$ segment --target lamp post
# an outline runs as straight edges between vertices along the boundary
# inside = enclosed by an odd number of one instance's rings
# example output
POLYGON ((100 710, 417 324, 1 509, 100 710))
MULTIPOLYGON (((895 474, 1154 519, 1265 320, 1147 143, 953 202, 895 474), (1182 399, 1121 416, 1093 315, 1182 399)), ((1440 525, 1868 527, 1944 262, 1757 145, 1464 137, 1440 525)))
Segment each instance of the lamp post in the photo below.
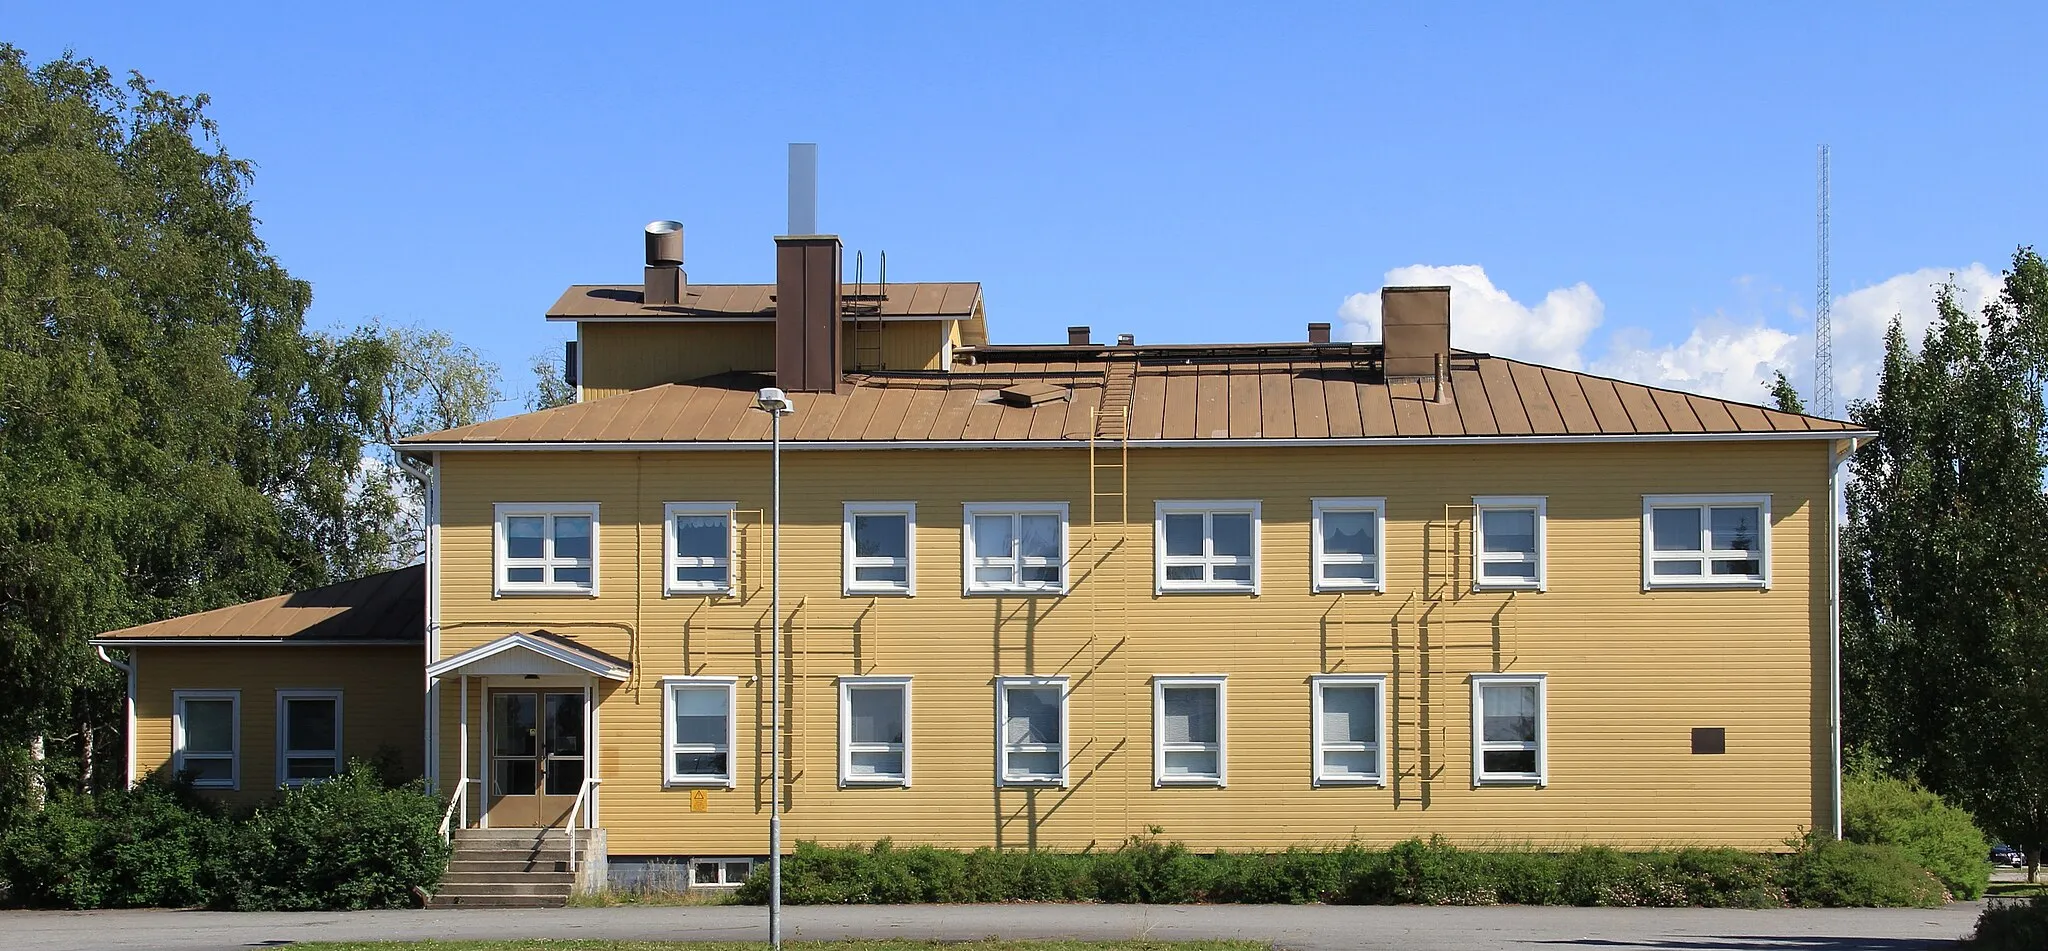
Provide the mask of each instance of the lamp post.
POLYGON ((771 420, 772 497, 771 518, 771 660, 770 693, 771 771, 771 813, 769 823, 770 878, 768 904, 770 945, 778 951, 783 947, 781 921, 781 729, 781 650, 779 597, 780 461, 780 418, 793 413, 793 404, 780 388, 769 387, 759 390, 755 407, 768 414, 771 420))

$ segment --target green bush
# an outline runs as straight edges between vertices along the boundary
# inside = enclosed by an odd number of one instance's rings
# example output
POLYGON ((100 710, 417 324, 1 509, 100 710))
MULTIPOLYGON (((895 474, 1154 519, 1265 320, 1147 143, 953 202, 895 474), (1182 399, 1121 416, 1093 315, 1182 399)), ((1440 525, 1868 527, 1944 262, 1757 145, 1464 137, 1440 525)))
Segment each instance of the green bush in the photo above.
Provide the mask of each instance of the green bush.
POLYGON ((1945 897, 1942 883, 1904 851, 1893 846, 1840 841, 1810 839, 1806 846, 1785 859, 1781 879, 1788 904, 1801 907, 1934 907, 1942 904, 1945 897))
POLYGON ((445 870, 449 852, 438 831, 442 807, 417 784, 391 788, 384 785, 371 767, 354 763, 341 777, 285 791, 274 803, 256 808, 215 856, 218 883, 211 905, 232 910, 330 910, 409 907, 415 903, 413 887, 434 888, 445 870))
POLYGON ((202 904, 207 894, 206 859, 224 833, 219 812, 195 797, 188 786, 153 779, 133 787, 92 796, 57 793, 40 812, 29 814, 0 835, 0 881, 7 883, 9 903, 39 907, 78 909, 125 907, 184 907, 202 904))
POLYGON ((1896 846, 1935 875, 1957 899, 1974 900, 1983 896, 1989 881, 1990 870, 1985 858, 1990 845, 1967 811, 1948 803, 1935 794, 1911 782, 1860 769, 1845 777, 1843 792, 1844 837, 1853 842, 1896 846))
POLYGON ((2037 898, 2026 902, 1990 906, 1981 914, 1974 935, 1962 943, 1962 947, 1979 951, 2038 951, 2048 947, 2048 899, 2037 898))

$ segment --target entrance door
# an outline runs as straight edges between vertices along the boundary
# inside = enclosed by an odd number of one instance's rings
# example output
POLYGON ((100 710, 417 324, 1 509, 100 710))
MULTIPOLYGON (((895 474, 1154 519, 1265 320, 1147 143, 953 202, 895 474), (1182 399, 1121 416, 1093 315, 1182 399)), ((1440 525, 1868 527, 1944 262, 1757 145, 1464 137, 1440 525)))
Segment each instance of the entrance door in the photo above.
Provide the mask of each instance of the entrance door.
POLYGON ((559 825, 565 821, 585 778, 584 701, 583 693, 494 690, 489 693, 491 746, 489 823, 496 827, 533 828, 559 825))

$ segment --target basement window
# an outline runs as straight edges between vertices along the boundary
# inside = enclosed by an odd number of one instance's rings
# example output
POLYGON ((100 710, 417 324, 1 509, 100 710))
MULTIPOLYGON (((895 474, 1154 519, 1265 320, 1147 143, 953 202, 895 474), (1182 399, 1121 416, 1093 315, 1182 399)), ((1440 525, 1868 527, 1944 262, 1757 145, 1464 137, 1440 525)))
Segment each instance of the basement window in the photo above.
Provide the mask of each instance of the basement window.
POLYGON ((713 786, 734 787, 733 751, 735 743, 733 707, 736 680, 728 677, 664 677, 664 786, 713 786))
POLYGON ((1067 503, 970 503, 964 506, 963 567, 966 593, 1062 593, 1066 590, 1065 561, 1068 508, 1067 503))
POLYGON ((1314 499, 1312 509, 1313 531, 1312 537, 1313 589, 1318 592, 1359 590, 1378 591, 1383 588, 1382 555, 1384 544, 1384 498, 1360 498, 1356 499, 1314 499))
POLYGON ((1384 758, 1384 675, 1320 675, 1312 677, 1312 741, 1315 753, 1313 782, 1317 785, 1385 785, 1384 758))
POLYGON ((1067 679, 1063 677, 1005 677, 996 679, 999 759, 998 780, 1002 786, 1066 786, 1067 679))
POLYGON ((1260 503, 1256 501, 1160 501, 1156 508, 1157 589, 1161 592, 1237 592, 1258 593, 1258 541, 1260 522, 1260 503))
POLYGON ((743 884, 752 873, 754 860, 746 858, 699 858, 690 861, 691 876, 689 884, 691 888, 735 888, 743 884))
POLYGON ((189 776, 194 786, 200 788, 239 789, 239 690, 181 690, 174 691, 173 744, 173 771, 175 775, 189 776))
POLYGON ((278 784, 282 786, 299 786, 307 782, 331 778, 339 774, 341 763, 342 733, 342 694, 335 690, 279 690, 277 695, 278 739, 278 784))
POLYGON ((1701 587, 1769 588, 1769 497, 1765 495, 1698 495, 1690 496, 1644 496, 1644 588, 1701 587))
POLYGON ((840 786, 909 786, 910 716, 910 678, 889 676, 848 676, 840 678, 840 786))
POLYGON ((501 503, 495 506, 496 530, 496 594, 541 593, 596 594, 598 507, 596 503, 501 503))
POLYGON ((1538 674, 1474 674, 1471 678, 1473 695, 1474 785, 1546 785, 1547 779, 1546 675, 1538 674))
POLYGON ((1225 786, 1225 677, 1221 675, 1199 676, 1159 676, 1154 678, 1155 786, 1182 785, 1225 786))
POLYGON ((1540 591, 1545 589, 1545 542, 1546 500, 1542 497, 1476 497, 1474 501, 1474 589, 1531 589, 1540 591))
POLYGON ((664 573, 666 594, 735 594, 731 569, 733 549, 733 512, 736 502, 701 503, 671 502, 664 505, 664 573))
POLYGON ((846 594, 893 594, 914 595, 915 504, 911 502, 849 502, 844 505, 844 590, 846 594))

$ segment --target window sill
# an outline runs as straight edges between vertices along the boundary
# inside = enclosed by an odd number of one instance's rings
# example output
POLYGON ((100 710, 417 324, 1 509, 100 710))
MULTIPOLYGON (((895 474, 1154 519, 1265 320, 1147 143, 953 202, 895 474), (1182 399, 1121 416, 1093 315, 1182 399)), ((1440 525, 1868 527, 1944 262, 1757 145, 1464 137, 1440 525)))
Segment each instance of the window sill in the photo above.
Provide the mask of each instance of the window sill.
POLYGON ((523 586, 511 587, 501 585, 494 588, 493 597, 556 596, 578 596, 595 598, 598 593, 596 587, 577 587, 543 586, 527 587, 523 586))
POLYGON ((202 789, 239 791, 239 782, 195 781, 191 784, 194 789, 202 789))
POLYGON ((1349 779, 1345 778, 1320 778, 1312 781, 1313 786, 1319 788, 1325 787, 1376 788, 1385 788, 1388 784, 1383 777, 1349 779))
POLYGON ((1312 583, 1312 593, 1320 594, 1329 593, 1384 593, 1384 584, 1375 582, 1371 583, 1349 583, 1317 581, 1312 583))
POLYGON ((1473 784, 1475 788, 1484 787, 1547 787, 1547 778, 1532 776, 1483 776, 1476 779, 1473 784))
POLYGON ((1212 777, 1169 779, 1155 779, 1154 788, 1223 788, 1228 785, 1223 779, 1212 777))
POLYGON ((1715 580, 1699 578, 1690 579, 1652 579, 1644 582, 1643 591, 1664 590, 1769 590, 1770 586, 1766 580, 1751 578, 1733 578, 1726 580, 1715 580))
POLYGON ((1044 778, 1005 778, 1000 780, 998 786, 1004 788, 1066 788, 1067 784, 1065 780, 1057 777, 1046 777, 1044 778))
POLYGON ((1172 594, 1225 594, 1258 595, 1257 585, 1246 585, 1242 584, 1226 585, 1205 584, 1199 585, 1171 584, 1156 586, 1156 593, 1161 595, 1172 594))
POLYGON ((843 588, 843 596, 850 597, 877 596, 908 597, 914 597, 914 590, 906 587, 849 587, 843 588))
POLYGON ((738 589, 733 586, 716 586, 697 588, 666 588, 663 593, 663 597, 738 597, 738 589))
POLYGON ((968 597, 983 596, 1065 596, 1068 592, 1067 586, 1048 587, 977 587, 964 589, 963 595, 968 597))
POLYGON ((906 778, 877 778, 875 779, 842 779, 839 783, 839 788, 910 788, 910 784, 906 778))
POLYGON ((663 788, 720 788, 731 789, 736 788, 736 783, 730 779, 708 777, 700 778, 686 778, 666 777, 663 782, 663 788))
POLYGON ((1475 592, 1500 591, 1529 591, 1542 592, 1548 589, 1544 582, 1522 582, 1486 581, 1473 583, 1471 590, 1475 592))

